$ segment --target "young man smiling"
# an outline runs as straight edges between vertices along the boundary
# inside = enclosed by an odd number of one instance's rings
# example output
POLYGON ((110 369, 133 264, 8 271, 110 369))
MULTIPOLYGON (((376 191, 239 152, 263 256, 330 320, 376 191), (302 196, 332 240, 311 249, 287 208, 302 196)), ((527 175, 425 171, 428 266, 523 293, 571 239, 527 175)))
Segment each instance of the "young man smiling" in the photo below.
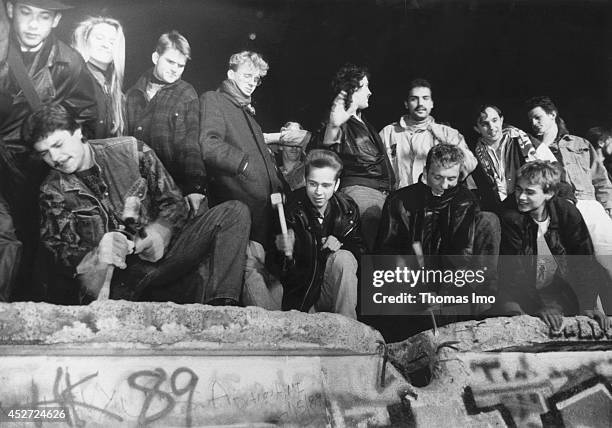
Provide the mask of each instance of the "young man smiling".
POLYGON ((604 296, 611 285, 608 275, 594 257, 593 245, 586 225, 579 211, 574 204, 556 195, 560 180, 560 170, 552 164, 544 161, 528 162, 518 170, 514 197, 506 199, 501 217, 502 236, 500 252, 502 256, 500 277, 502 281, 499 292, 498 310, 505 315, 526 313, 539 316, 552 328, 557 329, 561 327, 563 315, 585 314, 598 320, 604 329, 608 329, 609 323, 604 314, 595 309, 597 292, 604 296))
POLYGON ((481 208, 491 211, 497 212, 501 204, 509 194, 513 194, 517 171, 525 162, 535 160, 535 149, 527 134, 518 128, 504 124, 504 117, 500 109, 492 104, 485 104, 478 109, 475 127, 479 137, 474 148, 474 152, 479 164, 472 175, 478 187, 477 192, 479 196, 481 208))
POLYGON ((305 162, 306 188, 292 192, 287 205, 288 236, 277 235, 275 242, 277 250, 285 257, 281 279, 283 286, 283 310, 297 309, 303 311, 322 311, 338 313, 356 319, 357 289, 357 267, 360 256, 364 251, 364 246, 360 231, 359 213, 356 203, 349 197, 340 192, 336 192, 340 184, 339 178, 343 167, 340 158, 332 151, 315 149, 308 153, 305 162))

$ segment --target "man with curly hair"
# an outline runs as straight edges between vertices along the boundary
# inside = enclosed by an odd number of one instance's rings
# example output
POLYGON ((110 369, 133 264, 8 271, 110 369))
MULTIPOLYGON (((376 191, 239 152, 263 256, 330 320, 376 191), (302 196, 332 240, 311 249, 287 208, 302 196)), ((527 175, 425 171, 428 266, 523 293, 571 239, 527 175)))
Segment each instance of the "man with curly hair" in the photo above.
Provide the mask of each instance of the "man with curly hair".
POLYGON ((369 88, 369 73, 365 67, 348 64, 340 68, 332 82, 332 87, 335 98, 325 127, 316 139, 318 147, 330 149, 338 153, 344 165, 340 183, 340 190, 357 202, 362 223, 364 237, 368 249, 372 249, 386 196, 395 186, 395 176, 383 143, 377 131, 362 115, 362 111, 369 107, 369 98, 372 94, 369 88))

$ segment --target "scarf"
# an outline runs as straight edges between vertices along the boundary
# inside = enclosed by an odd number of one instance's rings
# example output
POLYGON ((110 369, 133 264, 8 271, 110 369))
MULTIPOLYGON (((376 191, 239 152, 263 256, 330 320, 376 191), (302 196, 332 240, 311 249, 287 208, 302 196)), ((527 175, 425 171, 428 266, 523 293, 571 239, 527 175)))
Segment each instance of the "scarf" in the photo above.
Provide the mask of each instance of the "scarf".
POLYGON ((427 130, 431 124, 435 122, 434 118, 430 115, 426 120, 417 122, 408 116, 405 116, 404 121, 406 128, 414 132, 423 131, 427 130))
POLYGON ((247 112, 253 116, 255 115, 255 110, 251 103, 251 97, 245 96, 234 81, 230 79, 225 79, 221 84, 220 88, 219 88, 221 92, 226 94, 240 107, 247 112))

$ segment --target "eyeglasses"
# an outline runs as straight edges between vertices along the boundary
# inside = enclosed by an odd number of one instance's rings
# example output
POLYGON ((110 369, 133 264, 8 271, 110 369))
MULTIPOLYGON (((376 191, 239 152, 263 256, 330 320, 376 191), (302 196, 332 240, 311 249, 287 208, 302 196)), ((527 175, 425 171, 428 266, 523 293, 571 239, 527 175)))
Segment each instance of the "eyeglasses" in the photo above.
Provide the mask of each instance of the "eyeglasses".
POLYGON ((254 82, 256 86, 260 86, 262 83, 263 78, 260 76, 251 74, 237 73, 242 78, 249 81, 253 81, 254 82))

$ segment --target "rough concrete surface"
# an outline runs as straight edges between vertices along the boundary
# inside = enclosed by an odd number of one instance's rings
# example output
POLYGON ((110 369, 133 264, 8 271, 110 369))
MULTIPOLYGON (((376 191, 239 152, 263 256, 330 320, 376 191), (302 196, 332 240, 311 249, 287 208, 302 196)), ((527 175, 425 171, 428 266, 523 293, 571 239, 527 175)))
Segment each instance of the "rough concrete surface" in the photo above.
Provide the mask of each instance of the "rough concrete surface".
POLYGON ((107 347, 110 342, 115 346, 160 346, 180 348, 262 350, 306 348, 340 350, 362 353, 375 353, 383 339, 377 331, 363 324, 335 314, 323 313, 311 315, 296 311, 286 312, 267 311, 256 307, 243 308, 206 306, 197 304, 183 305, 168 303, 137 303, 122 301, 93 302, 90 306, 59 306, 42 303, 23 302, 8 304, 0 303, 0 344, 63 344, 97 346, 107 347))
MULTIPOLYGON (((41 303, 0 304, 0 405, 0 422, 15 422, 6 416, 11 409, 27 408, 40 410, 52 406, 65 408, 69 418, 56 426, 120 427, 287 426, 389 426, 404 418, 399 392, 410 386, 391 365, 385 364, 381 335, 370 327, 336 314, 307 314, 299 312, 272 312, 257 308, 243 308, 108 301, 87 306, 64 307, 41 303)), ((21 421, 11 426, 30 426, 31 422, 21 421)))
POLYGON ((526 316, 457 323, 421 333, 402 342, 388 345, 389 359, 402 375, 416 385, 406 397, 415 426, 423 427, 524 426, 578 426, 605 427, 612 426, 612 336, 610 331, 604 333, 595 322, 585 317, 565 318, 561 332, 553 332, 538 318, 526 316))

